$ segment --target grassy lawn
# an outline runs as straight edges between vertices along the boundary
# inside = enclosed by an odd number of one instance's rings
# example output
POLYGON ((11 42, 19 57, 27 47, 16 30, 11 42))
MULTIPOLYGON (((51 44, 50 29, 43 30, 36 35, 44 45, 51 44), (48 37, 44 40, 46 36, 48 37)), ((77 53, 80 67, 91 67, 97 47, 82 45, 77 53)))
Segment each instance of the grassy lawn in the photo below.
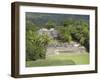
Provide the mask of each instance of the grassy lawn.
POLYGON ((64 54, 54 55, 46 57, 46 59, 42 59, 34 61, 27 61, 26 63, 26 67, 36 67, 39 66, 37 67, 42 66, 55 66, 68 65, 76 65, 80 64, 78 65, 83 64, 89 64, 89 54, 87 53, 77 54, 79 53, 66 53, 68 54, 64 54))

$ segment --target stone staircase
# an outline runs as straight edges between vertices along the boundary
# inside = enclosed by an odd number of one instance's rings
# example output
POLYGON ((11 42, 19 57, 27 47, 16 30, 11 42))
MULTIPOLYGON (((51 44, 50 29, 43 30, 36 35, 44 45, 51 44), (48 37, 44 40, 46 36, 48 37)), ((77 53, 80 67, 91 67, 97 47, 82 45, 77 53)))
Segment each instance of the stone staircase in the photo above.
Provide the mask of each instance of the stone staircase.
POLYGON ((56 55, 66 53, 66 54, 69 53, 82 53, 86 52, 86 51, 85 47, 81 46, 74 46, 71 44, 66 44, 66 47, 65 45, 59 46, 55 45, 57 46, 53 45, 55 46, 51 45, 53 46, 49 46, 48 45, 46 54, 47 56, 50 55, 54 55, 58 54, 56 55))

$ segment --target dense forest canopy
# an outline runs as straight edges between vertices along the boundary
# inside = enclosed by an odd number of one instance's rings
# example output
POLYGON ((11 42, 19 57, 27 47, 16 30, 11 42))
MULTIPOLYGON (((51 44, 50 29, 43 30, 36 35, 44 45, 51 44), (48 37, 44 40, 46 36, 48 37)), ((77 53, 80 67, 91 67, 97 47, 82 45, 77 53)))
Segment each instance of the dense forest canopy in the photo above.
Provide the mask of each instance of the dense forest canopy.
POLYGON ((78 15, 74 14, 76 15, 72 14, 55 14, 51 13, 53 14, 49 13, 38 13, 26 12, 26 21, 28 21, 35 24, 36 25, 38 26, 36 27, 44 27, 45 24, 51 21, 53 22, 58 26, 62 26, 65 20, 71 19, 74 20, 82 20, 88 23, 86 24, 89 24, 89 15, 78 15))
POLYGON ((34 13, 26 12, 26 56, 27 54, 26 60, 34 60, 42 58, 45 58, 46 48, 49 43, 52 39, 47 35, 46 34, 44 35, 40 35, 36 32, 40 29, 43 28, 49 29, 53 28, 58 31, 59 35, 57 38, 58 41, 59 39, 59 41, 64 43, 65 42, 71 43, 69 42, 74 41, 75 41, 79 43, 84 46, 87 50, 89 53, 89 15, 80 15, 64 14, 58 14, 42 13, 34 13))

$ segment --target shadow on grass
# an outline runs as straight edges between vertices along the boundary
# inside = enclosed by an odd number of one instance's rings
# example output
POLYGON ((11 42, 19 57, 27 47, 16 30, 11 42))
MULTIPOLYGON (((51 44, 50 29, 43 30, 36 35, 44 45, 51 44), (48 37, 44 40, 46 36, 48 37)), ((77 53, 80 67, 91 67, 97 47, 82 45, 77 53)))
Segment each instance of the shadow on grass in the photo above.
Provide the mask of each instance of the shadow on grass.
POLYGON ((76 65, 76 63, 72 60, 67 60, 66 62, 68 63, 65 65, 76 65))
POLYGON ((44 60, 39 60, 35 61, 27 61, 26 66, 27 67, 35 67, 48 66, 61 66, 64 65, 62 66, 67 65, 76 65, 76 63, 72 60, 48 60, 50 61, 44 60))

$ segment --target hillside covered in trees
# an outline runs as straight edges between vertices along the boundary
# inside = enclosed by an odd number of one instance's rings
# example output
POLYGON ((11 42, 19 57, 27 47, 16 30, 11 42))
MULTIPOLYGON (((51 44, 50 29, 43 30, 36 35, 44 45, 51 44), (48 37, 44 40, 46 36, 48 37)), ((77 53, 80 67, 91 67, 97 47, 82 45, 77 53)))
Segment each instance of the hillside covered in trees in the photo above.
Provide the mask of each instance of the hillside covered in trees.
POLYGON ((26 12, 26 21, 34 24, 38 27, 44 27, 46 23, 51 22, 52 22, 56 25, 59 26, 63 26, 63 25, 66 19, 67 20, 71 19, 74 20, 82 20, 88 23, 86 24, 89 24, 89 15, 80 15, 66 14, 57 14, 43 13, 36 13, 26 12))

